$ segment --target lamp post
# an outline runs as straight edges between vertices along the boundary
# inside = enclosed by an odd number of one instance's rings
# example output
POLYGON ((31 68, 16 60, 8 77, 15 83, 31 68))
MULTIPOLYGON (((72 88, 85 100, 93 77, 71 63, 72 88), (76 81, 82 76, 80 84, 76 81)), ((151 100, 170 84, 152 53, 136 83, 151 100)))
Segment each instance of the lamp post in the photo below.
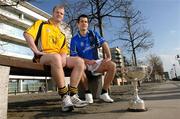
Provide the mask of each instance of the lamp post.
POLYGON ((174 72, 172 67, 170 71, 171 78, 172 80, 174 76, 174 72))
POLYGON ((176 80, 177 79, 176 66, 174 63, 173 65, 175 76, 176 80))
POLYGON ((180 66, 180 55, 178 53, 175 58, 178 62, 180 66))

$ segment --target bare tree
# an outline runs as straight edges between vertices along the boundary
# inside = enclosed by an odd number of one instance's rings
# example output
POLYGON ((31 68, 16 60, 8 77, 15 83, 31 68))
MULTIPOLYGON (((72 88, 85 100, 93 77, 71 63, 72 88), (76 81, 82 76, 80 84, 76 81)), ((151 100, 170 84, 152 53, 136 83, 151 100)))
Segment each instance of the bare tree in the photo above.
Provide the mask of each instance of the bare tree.
POLYGON ((100 34, 101 36, 105 35, 103 33, 103 27, 104 23, 103 25, 104 20, 113 18, 121 18, 125 17, 120 14, 118 14, 118 9, 120 9, 123 5, 128 4, 132 3, 131 2, 131 0, 88 0, 90 5, 90 12, 89 16, 90 16, 92 21, 93 19, 96 23, 96 25, 99 29, 100 34))
POLYGON ((71 23, 71 26, 74 27, 75 23, 74 23, 78 15, 83 13, 88 15, 90 18, 90 26, 96 28, 96 27, 99 28, 100 35, 103 36, 103 28, 104 24, 103 24, 105 20, 110 20, 112 18, 120 18, 125 17, 118 14, 118 9, 124 5, 124 4, 128 4, 131 3, 131 0, 78 0, 75 2, 71 3, 67 0, 64 0, 67 5, 66 8, 66 13, 68 17, 69 20, 65 19, 71 23))
POLYGON ((164 70, 162 61, 160 57, 156 55, 152 54, 148 56, 147 59, 149 63, 150 66, 152 66, 152 70, 153 68, 151 75, 151 77, 152 81, 157 81, 155 80, 162 79, 163 78, 163 74, 164 70))
POLYGON ((120 31, 119 38, 114 40, 114 41, 118 40, 122 40, 125 48, 131 53, 132 53, 132 61, 133 65, 137 66, 137 57, 136 55, 137 51, 146 50, 147 50, 153 46, 153 40, 151 39, 151 35, 152 35, 150 31, 144 28, 144 21, 145 21, 141 16, 141 12, 134 9, 133 9, 131 4, 127 4, 122 6, 124 7, 120 9, 121 13, 124 17, 123 19, 122 17, 122 27, 120 31))
POLYGON ((87 1, 81 0, 77 0, 73 2, 69 2, 69 0, 64 0, 60 2, 63 2, 61 3, 65 5, 65 13, 66 11, 65 15, 65 19, 66 23, 70 26, 72 35, 74 35, 76 32, 77 31, 76 22, 78 16, 83 13, 86 13, 86 8, 88 8, 88 4, 87 1))

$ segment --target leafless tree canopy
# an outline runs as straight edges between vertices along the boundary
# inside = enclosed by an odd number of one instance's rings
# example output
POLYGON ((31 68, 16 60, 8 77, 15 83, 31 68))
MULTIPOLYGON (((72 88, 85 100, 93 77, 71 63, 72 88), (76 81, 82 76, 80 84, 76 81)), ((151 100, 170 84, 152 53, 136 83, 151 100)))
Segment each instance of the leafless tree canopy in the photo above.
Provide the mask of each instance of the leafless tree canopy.
POLYGON ((125 17, 123 18, 122 19, 122 26, 120 30, 119 37, 120 38, 114 40, 121 40, 123 43, 125 48, 131 53, 132 53, 132 60, 135 66, 136 64, 137 66, 136 52, 139 51, 144 50, 142 51, 147 50, 153 46, 153 40, 151 39, 151 35, 152 35, 150 31, 146 29, 143 25, 145 21, 146 20, 142 18, 141 13, 141 12, 136 10, 132 8, 131 4, 127 4, 123 6, 124 7, 120 9, 121 14, 125 17))
POLYGON ((77 18, 79 15, 85 13, 83 14, 87 14, 87 12, 88 4, 86 0, 77 0, 73 2, 71 2, 68 0, 63 0, 62 3, 63 4, 65 5, 65 13, 66 11, 65 15, 65 19, 66 23, 68 23, 71 28, 72 35, 73 35, 75 34, 77 30, 76 23, 77 18))
MULTIPOLYGON (((75 27, 74 25, 76 24, 75 21, 78 16, 83 13, 88 15, 90 19, 90 26, 94 28, 96 27, 98 28, 101 35, 102 37, 103 35, 103 31, 104 21, 109 18, 109 19, 113 17, 116 18, 122 18, 121 14, 117 10, 125 4, 128 4, 130 0, 77 0, 72 3, 71 4, 68 0, 64 0, 64 3, 66 3, 66 17, 69 24, 73 27, 71 28, 75 27)), ((75 31, 74 29, 73 32, 75 31)))
POLYGON ((152 54, 148 56, 147 59, 149 63, 150 66, 152 66, 153 72, 152 70, 151 78, 155 80, 156 80, 156 77, 159 76, 162 78, 163 76, 164 68, 163 70, 163 65, 162 61, 160 57, 153 54, 152 54))

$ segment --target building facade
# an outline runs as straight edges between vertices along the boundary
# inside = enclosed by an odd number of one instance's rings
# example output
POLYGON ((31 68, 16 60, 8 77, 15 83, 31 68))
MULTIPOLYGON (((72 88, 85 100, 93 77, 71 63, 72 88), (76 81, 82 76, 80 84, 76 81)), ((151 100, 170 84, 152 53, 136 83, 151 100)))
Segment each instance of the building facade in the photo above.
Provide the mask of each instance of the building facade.
POLYGON ((121 85, 122 83, 122 85, 126 82, 127 82, 124 77, 123 75, 124 75, 122 71, 121 70, 124 66, 125 68, 124 60, 124 56, 123 58, 122 52, 120 48, 116 47, 117 48, 110 48, 112 57, 112 61, 116 63, 116 71, 115 78, 113 82, 114 85, 121 85))

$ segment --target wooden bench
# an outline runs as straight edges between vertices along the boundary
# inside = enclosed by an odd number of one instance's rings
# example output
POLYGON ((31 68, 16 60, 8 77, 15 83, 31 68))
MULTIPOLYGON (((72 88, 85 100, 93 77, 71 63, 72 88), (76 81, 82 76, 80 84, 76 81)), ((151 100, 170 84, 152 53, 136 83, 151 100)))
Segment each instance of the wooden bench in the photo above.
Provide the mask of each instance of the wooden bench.
MULTIPOLYGON (((7 114, 8 96, 8 89, 9 75, 13 75, 30 76, 41 76, 50 77, 51 75, 50 70, 50 66, 33 63, 31 60, 20 58, 10 56, 0 55, 0 93, 0 115, 2 119, 6 119, 7 118, 7 114)), ((98 94, 99 96, 102 85, 102 81, 94 80, 94 79, 89 81, 89 87, 92 89, 94 97, 98 97, 98 94)), ((71 72, 71 69, 66 68, 64 69, 65 75, 66 76, 70 76, 71 72)), ((83 91, 80 88, 80 93, 78 94, 82 94, 83 91)), ((95 78, 94 76, 93 78, 95 78)))
MULTIPOLYGON (((48 76, 50 77, 51 75, 50 70, 50 66, 43 65, 35 63, 34 63, 30 60, 26 59, 13 57, 9 56, 0 55, 0 115, 1 119, 6 119, 7 117, 7 113, 8 95, 8 89, 9 75, 14 75, 31 76, 48 76)), ((65 75, 70 77, 71 69, 65 68, 65 75)))

